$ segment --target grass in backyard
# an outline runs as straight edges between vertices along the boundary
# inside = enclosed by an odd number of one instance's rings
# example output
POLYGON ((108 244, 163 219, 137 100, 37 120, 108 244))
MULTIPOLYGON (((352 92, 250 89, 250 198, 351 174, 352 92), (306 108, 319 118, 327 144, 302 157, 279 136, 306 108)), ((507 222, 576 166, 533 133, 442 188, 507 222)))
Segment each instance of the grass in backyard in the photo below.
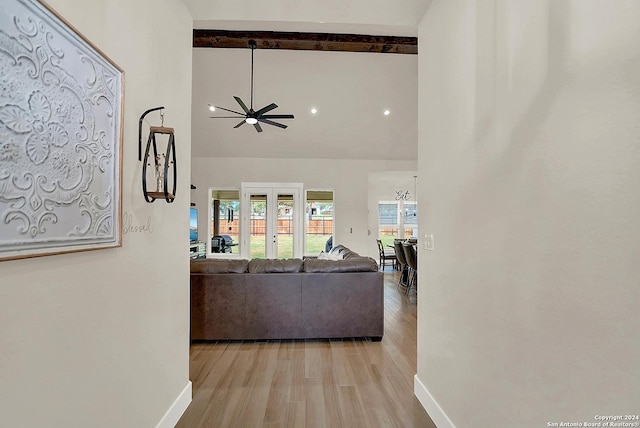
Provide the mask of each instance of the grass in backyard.
MULTIPOLYGON (((331 235, 306 235, 306 249, 302 252, 306 255, 316 255, 325 250, 325 244, 331 235)), ((279 235, 278 240, 278 258, 289 258, 293 257, 293 235, 279 235)), ((251 236, 250 245, 250 258, 265 258, 265 236, 251 236)))

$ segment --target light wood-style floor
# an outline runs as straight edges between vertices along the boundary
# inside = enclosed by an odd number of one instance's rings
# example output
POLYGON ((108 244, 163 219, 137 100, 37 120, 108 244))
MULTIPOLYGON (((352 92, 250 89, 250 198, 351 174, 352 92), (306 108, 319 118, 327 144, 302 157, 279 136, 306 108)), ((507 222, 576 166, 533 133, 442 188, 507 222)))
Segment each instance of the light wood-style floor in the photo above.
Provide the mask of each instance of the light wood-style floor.
POLYGON ((385 333, 381 342, 357 339, 331 340, 300 340, 194 343, 190 350, 190 375, 193 385, 193 400, 176 427, 180 428, 203 427, 346 427, 416 427, 435 428, 434 424, 413 394, 413 378, 416 372, 416 307, 415 296, 408 299, 396 289, 397 273, 385 272, 385 333))

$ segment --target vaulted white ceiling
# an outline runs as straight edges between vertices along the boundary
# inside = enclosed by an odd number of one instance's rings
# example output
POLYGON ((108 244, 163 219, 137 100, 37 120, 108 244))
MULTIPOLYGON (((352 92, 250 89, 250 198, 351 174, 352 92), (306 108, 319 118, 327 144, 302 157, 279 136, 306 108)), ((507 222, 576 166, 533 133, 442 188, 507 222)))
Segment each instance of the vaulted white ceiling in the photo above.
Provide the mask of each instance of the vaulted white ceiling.
MULTIPOLYGON (((242 119, 209 119, 213 115, 230 115, 224 112, 211 113, 208 108, 209 103, 241 112, 233 96, 239 96, 249 105, 251 53, 250 49, 193 48, 192 157, 245 157, 414 160, 417 156, 417 55, 260 49, 254 52, 254 110, 275 102, 279 107, 270 114, 295 114, 294 120, 276 120, 290 127, 283 129, 263 124, 263 132, 258 134, 250 124, 233 129, 242 119), (315 115, 310 112, 312 108, 318 109, 315 115), (383 115, 388 108, 390 115, 383 115)), ((378 0, 338 1, 314 1, 272 0, 268 2, 248 0, 184 0, 193 15, 195 28, 231 30, 256 30, 345 33, 403 36, 416 36, 418 23, 431 0, 404 0, 391 2, 378 0)))

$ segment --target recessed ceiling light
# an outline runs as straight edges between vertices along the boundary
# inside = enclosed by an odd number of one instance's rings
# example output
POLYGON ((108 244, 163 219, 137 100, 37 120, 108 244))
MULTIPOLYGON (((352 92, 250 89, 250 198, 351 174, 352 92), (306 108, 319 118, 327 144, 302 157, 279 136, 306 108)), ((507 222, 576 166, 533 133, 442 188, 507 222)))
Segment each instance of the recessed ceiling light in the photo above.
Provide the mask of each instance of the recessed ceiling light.
POLYGON ((312 114, 316 114, 317 113, 317 109, 314 107, 315 108, 311 108, 311 110, 310 110, 312 114))
POLYGON ((387 116, 390 114, 390 110, 386 109, 388 110, 384 110, 384 115, 387 116))
POLYGON ((211 105, 209 105, 209 110, 213 112, 216 110, 215 106, 211 105))

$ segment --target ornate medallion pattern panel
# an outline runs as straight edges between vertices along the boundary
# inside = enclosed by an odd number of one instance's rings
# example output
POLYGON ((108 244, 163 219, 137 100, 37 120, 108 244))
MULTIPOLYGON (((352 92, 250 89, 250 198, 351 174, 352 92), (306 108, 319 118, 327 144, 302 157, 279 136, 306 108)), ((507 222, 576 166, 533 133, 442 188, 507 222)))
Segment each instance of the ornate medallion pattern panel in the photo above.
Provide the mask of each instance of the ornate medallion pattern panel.
POLYGON ((120 205, 122 84, 123 72, 47 8, 35 0, 3 0, 0 6, 0 259, 7 259, 116 246, 120 245, 120 205))

